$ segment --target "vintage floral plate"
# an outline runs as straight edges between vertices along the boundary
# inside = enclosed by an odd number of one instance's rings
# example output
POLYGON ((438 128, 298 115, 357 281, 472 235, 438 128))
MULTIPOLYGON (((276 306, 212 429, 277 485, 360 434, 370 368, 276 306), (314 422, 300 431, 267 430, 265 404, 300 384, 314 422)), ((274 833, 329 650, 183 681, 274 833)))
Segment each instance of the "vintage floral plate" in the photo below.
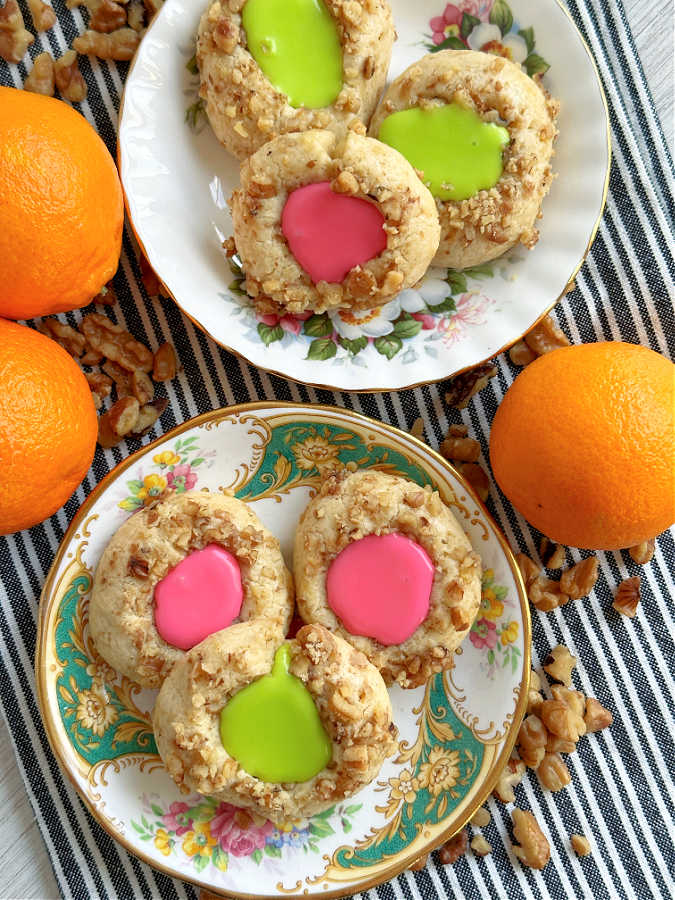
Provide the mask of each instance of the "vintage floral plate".
POLYGON ((463 825, 487 796, 509 756, 526 703, 530 647, 529 611, 515 561, 485 509, 445 460, 412 436, 342 409, 259 403, 206 413, 181 426, 124 460, 91 494, 69 527, 48 577, 41 599, 36 667, 40 708, 54 753, 97 820, 132 853, 169 874, 233 896, 271 897, 307 894, 334 898, 388 879, 463 825), (484 562, 482 607, 467 640, 456 653, 454 669, 413 691, 390 690, 399 734, 398 753, 384 764, 378 779, 354 797, 307 821, 290 821, 280 828, 224 803, 178 791, 157 755, 149 716, 155 695, 114 672, 97 654, 88 629, 88 603, 93 573, 104 546, 125 518, 165 491, 228 490, 250 503, 265 524, 279 537, 288 561, 299 514, 328 471, 346 465, 398 473, 423 484, 433 484, 455 512, 484 562))
POLYGON ((392 78, 427 51, 449 47, 482 49, 505 54, 522 63, 530 74, 544 73, 544 83, 562 103, 554 168, 559 175, 545 201, 539 244, 530 252, 517 247, 500 260, 461 273, 432 268, 416 290, 407 290, 379 310, 357 316, 335 313, 302 317, 257 316, 240 289, 241 271, 230 266, 221 245, 232 230, 226 200, 238 183, 238 164, 218 143, 205 119, 193 57, 195 32, 207 0, 167 0, 142 43, 126 83, 119 132, 119 163, 131 224, 154 269, 183 311, 219 343, 257 365, 303 382, 349 390, 390 390, 442 379, 487 359, 515 341, 552 307, 573 279, 591 244, 604 206, 610 162, 608 118, 602 88, 590 53, 561 3, 556 0, 443 0, 391 0, 398 36, 389 73, 392 78))

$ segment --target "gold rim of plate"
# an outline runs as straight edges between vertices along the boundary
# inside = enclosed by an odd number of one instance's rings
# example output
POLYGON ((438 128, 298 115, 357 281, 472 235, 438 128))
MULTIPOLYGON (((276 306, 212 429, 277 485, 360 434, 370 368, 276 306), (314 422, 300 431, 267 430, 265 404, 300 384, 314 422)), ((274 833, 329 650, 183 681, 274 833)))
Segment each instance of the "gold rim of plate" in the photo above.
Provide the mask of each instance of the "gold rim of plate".
MULTIPOLYGON (((180 873, 144 853, 142 849, 115 830, 110 821, 100 814, 78 782, 68 762, 69 751, 64 750, 52 717, 52 709, 48 703, 46 658, 48 631, 46 625, 53 600, 54 584, 57 572, 74 534, 85 522, 92 507, 101 496, 124 471, 159 445, 205 423, 228 414, 238 414, 262 409, 275 410, 311 410, 323 413, 336 413, 366 425, 375 425, 397 439, 410 443, 418 450, 422 466, 429 457, 452 475, 481 510, 501 548, 515 581, 523 622, 523 672, 517 704, 499 756, 492 772, 468 808, 463 820, 429 841, 421 851, 416 850, 378 871, 376 875, 336 890, 322 892, 316 895, 331 900, 368 889, 390 880, 464 828, 476 811, 487 800, 511 754, 526 707, 529 687, 531 660, 531 619, 525 587, 517 562, 501 531, 472 487, 447 460, 421 440, 390 425, 352 411, 333 406, 259 401, 230 406, 203 413, 175 427, 141 448, 118 464, 97 484, 75 515, 63 537, 49 571, 40 597, 35 665, 38 704, 51 748, 61 768, 81 798, 90 814, 109 835, 129 852, 158 871, 206 890, 214 894, 241 900, 277 900, 279 893, 264 895, 224 891, 197 877, 180 873)), ((284 896, 300 898, 307 895, 300 891, 284 896)))

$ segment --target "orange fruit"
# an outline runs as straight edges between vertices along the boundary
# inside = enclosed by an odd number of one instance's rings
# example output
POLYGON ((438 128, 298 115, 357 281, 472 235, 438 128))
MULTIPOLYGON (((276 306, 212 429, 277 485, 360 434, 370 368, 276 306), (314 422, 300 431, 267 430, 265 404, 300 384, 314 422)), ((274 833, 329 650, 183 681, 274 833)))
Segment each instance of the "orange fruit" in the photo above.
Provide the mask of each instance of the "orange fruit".
POLYGON ((656 536, 675 522, 675 364, 648 348, 617 341, 562 347, 535 360, 515 379, 498 409, 490 433, 490 458, 494 475, 502 491, 528 521, 550 539, 566 545, 590 549, 625 549, 656 536))
POLYGON ((23 319, 72 309, 87 304, 112 277, 117 269, 121 247, 123 216, 122 192, 115 164, 103 142, 82 115, 60 100, 0 85, 0 275, 2 279, 0 294, 0 317, 23 319))
POLYGON ((90 389, 83 373, 71 356, 55 342, 29 327, 0 318, 0 534, 8 534, 31 526, 46 519, 64 504, 84 477, 93 459, 97 435, 97 416, 90 389))

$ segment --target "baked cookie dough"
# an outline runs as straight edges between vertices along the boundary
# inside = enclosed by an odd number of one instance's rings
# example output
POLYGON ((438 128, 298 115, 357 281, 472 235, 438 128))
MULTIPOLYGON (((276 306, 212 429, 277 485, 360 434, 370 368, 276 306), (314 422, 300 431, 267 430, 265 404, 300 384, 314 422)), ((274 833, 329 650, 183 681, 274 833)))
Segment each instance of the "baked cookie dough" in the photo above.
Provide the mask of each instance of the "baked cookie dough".
MULTIPOLYGON (((441 241, 433 264, 458 269, 471 267, 495 258, 519 242, 531 249, 539 239, 535 223, 541 212, 542 202, 552 183, 551 161, 559 105, 542 87, 538 80, 529 77, 520 66, 504 58, 477 51, 447 50, 425 56, 411 66, 388 87, 370 125, 369 135, 391 140, 395 147, 405 141, 412 150, 407 155, 419 171, 425 167, 420 155, 424 137, 430 138, 426 159, 445 144, 437 140, 441 117, 454 113, 465 119, 473 117, 465 146, 458 149, 455 164, 459 179, 471 169, 479 153, 491 154, 486 142, 494 141, 497 131, 483 126, 498 126, 509 142, 496 150, 498 160, 501 153, 501 171, 496 180, 470 194, 454 191, 462 199, 450 199, 453 178, 432 187, 441 223, 441 241), (395 121, 395 115, 403 110, 414 111, 407 127, 414 128, 414 139, 396 134, 387 138, 387 132, 401 129, 401 120, 395 121)), ((421 177, 426 182, 430 179, 422 172, 421 177)))
POLYGON ((248 773, 225 749, 221 735, 221 711, 241 691, 272 670, 279 642, 270 641, 263 623, 241 623, 208 638, 179 661, 161 687, 152 716, 158 749, 170 774, 179 786, 252 810, 276 822, 309 817, 356 793, 376 776, 386 756, 394 751, 396 730, 392 722, 392 708, 384 682, 374 666, 348 643, 319 625, 303 626, 288 645, 289 671, 308 689, 330 745, 330 761, 310 779, 291 782, 267 782, 248 773))
POLYGON ((133 514, 118 529, 103 552, 95 574, 89 609, 89 628, 98 652, 111 666, 146 688, 158 688, 189 647, 211 632, 239 621, 262 620, 274 640, 285 636, 293 612, 293 583, 282 557, 278 540, 268 531, 245 503, 227 495, 196 491, 173 494, 133 514), (228 609, 224 621, 222 603, 236 588, 239 592, 237 606, 228 609))
POLYGON ((234 231, 234 243, 246 273, 245 288, 260 313, 300 313, 340 308, 367 309, 380 306, 422 278, 438 246, 440 231, 434 199, 401 154, 378 141, 351 133, 341 140, 329 131, 317 130, 281 136, 262 147, 241 166, 241 186, 230 199, 234 231))
MULTIPOLYGON (((245 0, 214 0, 201 18, 197 40, 197 58, 201 81, 200 94, 206 103, 206 112, 214 132, 227 150, 244 160, 262 145, 279 134, 326 127, 342 137, 351 129, 364 133, 385 82, 395 35, 388 0, 295 0, 292 7, 275 13, 273 8, 266 10, 272 30, 269 37, 248 42, 244 26, 247 12, 245 0), (313 101, 311 89, 318 78, 317 67, 328 65, 333 48, 338 55, 337 90, 313 101), (307 68, 306 72, 291 73, 293 82, 299 82, 299 96, 292 97, 282 87, 283 77, 270 73, 277 85, 266 75, 254 56, 265 66, 268 60, 307 68), (330 46, 331 37, 325 35, 325 25, 334 30, 335 49, 330 46), (319 30, 315 34, 317 9, 322 13, 319 30), (287 59, 274 60, 275 52, 286 54, 287 59), (318 108, 311 108, 310 103, 322 103, 318 108), (281 26, 281 34, 274 33, 281 26)), ((247 25, 253 33, 253 22, 247 25)))
POLYGON ((351 474, 330 475, 302 514, 295 536, 294 563, 297 607, 303 621, 319 623, 351 643, 379 669, 386 683, 412 688, 424 683, 431 674, 451 667, 453 651, 466 636, 479 608, 481 593, 481 562, 455 517, 436 492, 400 477, 365 469, 351 474), (362 624, 365 618, 371 620, 368 627, 351 630, 333 608, 340 608, 331 595, 331 579, 345 552, 361 551, 376 536, 389 536, 370 564, 363 553, 353 587, 345 584, 350 616, 362 624), (401 548, 405 554, 401 580, 410 582, 414 596, 396 596, 393 591, 379 601, 366 593, 365 576, 376 583, 378 576, 387 582, 401 548), (430 560, 430 574, 424 588, 414 582, 426 578, 429 567, 425 560, 430 560), (394 535, 405 546, 392 549, 394 535), (414 551, 422 558, 420 563, 410 557, 414 551))

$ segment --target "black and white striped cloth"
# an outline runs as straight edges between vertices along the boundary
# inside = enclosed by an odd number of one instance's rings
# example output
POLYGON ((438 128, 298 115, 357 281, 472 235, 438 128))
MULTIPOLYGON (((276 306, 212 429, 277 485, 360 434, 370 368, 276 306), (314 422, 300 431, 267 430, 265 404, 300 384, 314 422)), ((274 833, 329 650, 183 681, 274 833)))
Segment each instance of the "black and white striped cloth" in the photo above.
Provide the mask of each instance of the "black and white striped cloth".
MULTIPOLYGON (((613 728, 583 740, 569 760, 573 783, 559 794, 542 793, 535 778, 528 778, 517 791, 518 805, 530 808, 549 836, 552 860, 541 873, 521 867, 510 851, 509 810, 492 800, 492 823, 483 831, 494 851, 482 860, 470 853, 451 867, 443 867, 433 855, 424 871, 408 873, 362 896, 369 899, 449 897, 570 898, 665 898, 675 896, 674 804, 675 654, 673 611, 675 544, 672 531, 660 537, 653 563, 638 571, 625 552, 600 554, 600 578, 592 597, 546 615, 533 611, 533 654, 535 666, 560 641, 581 659, 575 683, 615 712, 613 728), (644 596, 636 620, 612 615, 611 598, 619 579, 640 572, 644 596), (579 860, 570 852, 568 836, 576 831, 590 836, 594 855, 579 860)), ((607 208, 591 254, 579 274, 576 289, 556 307, 557 319, 574 343, 616 338, 643 344, 675 359, 673 224, 673 165, 645 80, 620 0, 568 0, 569 8, 597 60, 610 108, 614 156, 607 208)), ((39 591, 69 519, 96 483, 129 451, 123 446, 97 453, 92 469, 63 510, 32 530, 0 539, 0 667, 3 711, 11 733, 18 763, 63 895, 69 898, 195 898, 194 888, 159 874, 126 853, 92 820, 53 760, 37 709, 33 668, 39 591)), ((489 422, 516 372, 504 354, 499 359, 499 374, 461 414, 443 407, 444 384, 384 395, 352 395, 315 390, 257 371, 216 346, 187 320, 172 302, 147 302, 127 231, 122 262, 115 284, 121 303, 111 312, 140 339, 156 346, 168 339, 175 345, 185 371, 166 388, 170 406, 161 422, 165 429, 213 407, 262 398, 344 405, 407 430, 420 415, 431 443, 436 447, 451 422, 464 421, 481 441, 486 460, 489 422)), ((80 63, 90 91, 82 109, 114 153, 117 111, 126 65, 84 60, 80 63)), ((45 48, 59 56, 85 28, 82 12, 56 0, 57 26, 37 38, 30 50, 32 58, 45 48)), ((512 546, 536 556, 536 536, 491 483, 489 506, 512 546)), ((0 84, 20 86, 27 73, 24 64, 10 66, 0 61, 0 84)), ((572 550, 567 563, 581 558, 572 550)))

